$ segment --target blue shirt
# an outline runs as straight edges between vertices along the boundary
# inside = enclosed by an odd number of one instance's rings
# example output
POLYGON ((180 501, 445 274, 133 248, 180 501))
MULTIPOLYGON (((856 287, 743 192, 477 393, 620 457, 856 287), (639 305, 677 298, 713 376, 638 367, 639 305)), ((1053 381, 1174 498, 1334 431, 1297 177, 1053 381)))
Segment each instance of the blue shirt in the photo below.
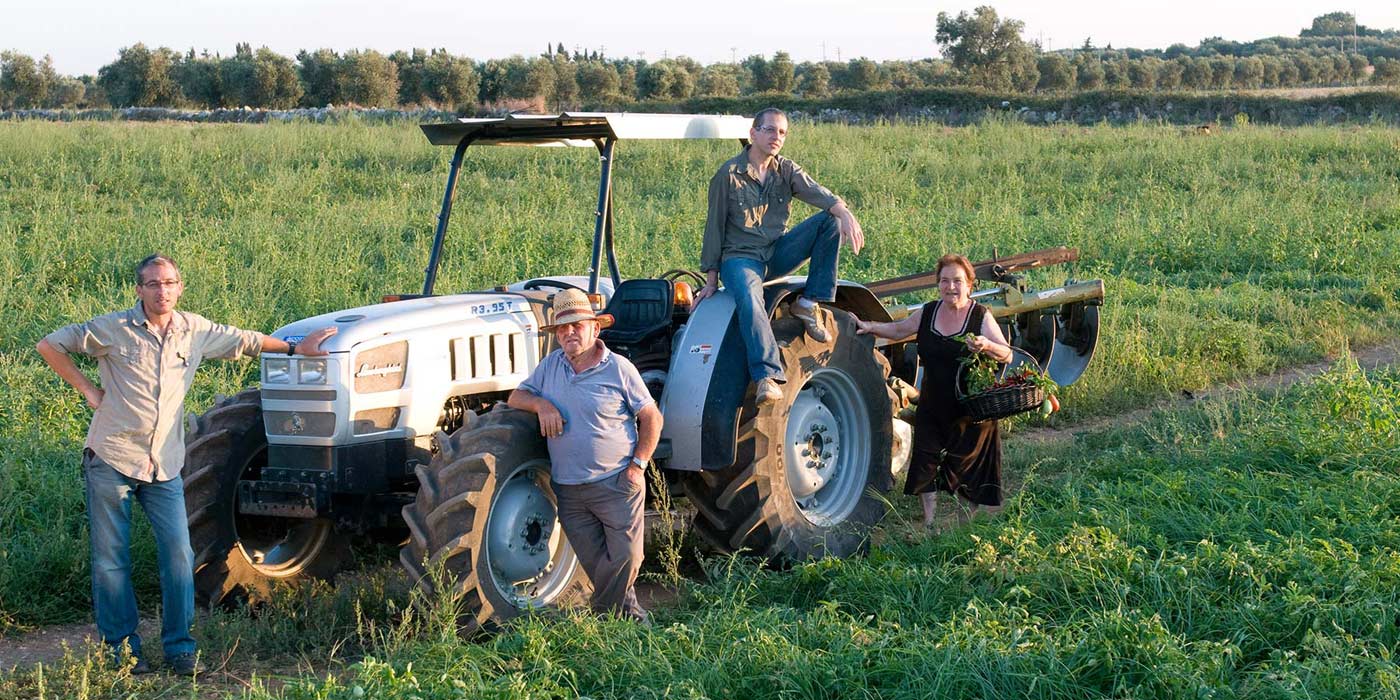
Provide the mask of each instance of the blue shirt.
POLYGON ((553 480, 560 484, 573 485, 596 482, 616 474, 630 463, 637 441, 636 415, 643 409, 654 402, 634 365, 625 358, 614 354, 599 340, 602 357, 598 364, 582 372, 575 372, 562 350, 557 348, 544 359, 518 388, 551 401, 564 417, 564 427, 560 436, 547 439, 553 480))

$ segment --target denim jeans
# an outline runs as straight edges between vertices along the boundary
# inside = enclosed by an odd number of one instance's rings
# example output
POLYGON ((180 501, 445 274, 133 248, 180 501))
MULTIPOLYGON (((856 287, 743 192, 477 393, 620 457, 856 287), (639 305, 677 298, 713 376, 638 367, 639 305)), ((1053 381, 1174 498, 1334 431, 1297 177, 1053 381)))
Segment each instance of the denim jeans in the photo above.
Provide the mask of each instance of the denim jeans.
POLYGON ((194 652, 196 645, 191 633, 194 611, 193 553, 190 547, 182 478, 178 476, 168 481, 149 483, 125 476, 90 451, 85 450, 83 462, 90 533, 93 598, 97 628, 103 640, 117 652, 125 642, 134 656, 142 655, 141 638, 137 632, 138 614, 131 574, 130 537, 132 499, 138 500, 152 525, 157 546, 158 570, 162 594, 162 640, 165 657, 194 652))
POLYGON ((739 327, 745 346, 749 375, 755 383, 767 377, 783 383, 785 378, 777 346, 764 304, 763 282, 790 274, 810 258, 807 284, 803 296, 814 301, 829 302, 834 300, 840 239, 835 218, 828 213, 823 212, 810 217, 791 229, 777 240, 767 263, 752 258, 729 258, 720 264, 720 277, 725 287, 734 297, 739 327))

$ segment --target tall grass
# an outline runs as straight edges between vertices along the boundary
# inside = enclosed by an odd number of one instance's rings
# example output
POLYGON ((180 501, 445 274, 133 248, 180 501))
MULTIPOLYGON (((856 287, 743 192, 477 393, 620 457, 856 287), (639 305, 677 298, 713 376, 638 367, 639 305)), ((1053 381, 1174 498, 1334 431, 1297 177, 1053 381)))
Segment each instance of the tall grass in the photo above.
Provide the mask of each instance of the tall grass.
MULTIPOLYGON (((1038 285, 1102 276, 1110 289, 1100 352, 1086 377, 1069 391, 1068 419, 1113 413, 1180 392, 1333 354, 1345 346, 1393 338, 1400 306, 1400 132, 1382 128, 1285 130, 1251 127, 1201 139, 1167 128, 1035 128, 991 122, 974 128, 798 126, 785 151, 849 201, 868 231, 868 252, 842 260, 844 278, 870 280, 928 269, 947 250, 981 257, 1055 245, 1080 247, 1082 263, 1035 274, 1038 285)), ((13 282, 0 288, 0 314, 10 327, 0 344, 0 598, 0 632, 84 618, 89 608, 85 520, 77 465, 87 414, 80 400, 45 369, 31 347, 50 329, 133 303, 130 265, 154 249, 180 260, 189 286, 182 307, 258 330, 420 286, 448 155, 405 126, 57 124, 19 123, 0 128, 0 272, 13 282)), ((1200 529, 1177 523, 1157 474, 1178 474, 1185 492, 1208 495, 1275 486, 1248 462, 1201 483, 1174 465, 1176 443, 1116 447, 1116 436, 1090 450, 1096 462, 1027 454, 1012 465, 1070 473, 1061 486, 1037 485, 993 532, 974 527, 993 561, 1044 558, 1047 573, 1082 549, 1088 567, 1131 566, 1154 570, 1165 548, 1126 536, 1158 512, 1153 537, 1200 529), (1085 517, 1074 526, 1030 519, 1041 507, 1076 513, 1089 498, 1128 523, 1085 517), (1147 488, 1139 510, 1110 510, 1147 488)), ((597 162, 590 150, 469 149, 439 286, 440 291, 476 289, 535 275, 586 271, 597 162)), ((991 670, 1021 671, 986 635, 1033 625, 1038 606, 1005 593, 998 603, 906 591, 889 602, 842 602, 830 609, 789 597, 771 613, 778 591, 834 591, 831 581, 923 575, 922 559, 966 562, 969 541, 952 538, 888 559, 818 565, 779 576, 737 566, 736 593, 753 590, 754 616, 734 622, 727 613, 692 610, 698 632, 762 639, 781 631, 859 637, 888 623, 890 610, 926 632, 938 618, 991 670)), ((697 264, 707 176, 736 146, 719 143, 625 143, 618 149, 618 251, 627 277, 697 264)), ((1075 639, 1113 628, 1189 659, 1215 657, 1254 653, 1247 639, 1180 636, 1182 619, 1123 613, 1117 588, 1065 589, 1058 600, 1093 594, 1101 612, 1033 642, 1047 664, 1075 639)), ((255 380, 253 363, 210 363, 200 374, 189 403, 195 411, 255 380)), ((147 606, 157 599, 151 538, 138 517, 136 548, 138 594, 147 606)), ((1264 540, 1247 530, 1249 542, 1295 565, 1317 555, 1309 538, 1264 540)), ((779 635, 762 669, 773 682, 826 683, 783 665, 791 643, 779 635)), ((1255 519, 1305 518, 1275 492, 1258 492, 1255 519)), ((1380 474, 1345 472, 1373 496, 1389 486, 1380 474)), ((1174 550, 1205 568, 1211 549, 1174 550)), ((1317 507, 1363 508, 1334 493, 1317 507)), ((919 665, 943 659, 927 648, 910 657, 919 665)), ((676 694, 700 687, 687 680, 676 674, 676 694)), ((1189 443, 1189 430, 1154 427, 1189 443)), ((1153 585, 1174 591, 1165 568, 1153 585)), ((527 639, 558 640, 543 626, 527 639)), ((604 625, 597 635, 637 635, 604 625)), ((1192 602, 1186 621, 1205 619, 1192 602)))

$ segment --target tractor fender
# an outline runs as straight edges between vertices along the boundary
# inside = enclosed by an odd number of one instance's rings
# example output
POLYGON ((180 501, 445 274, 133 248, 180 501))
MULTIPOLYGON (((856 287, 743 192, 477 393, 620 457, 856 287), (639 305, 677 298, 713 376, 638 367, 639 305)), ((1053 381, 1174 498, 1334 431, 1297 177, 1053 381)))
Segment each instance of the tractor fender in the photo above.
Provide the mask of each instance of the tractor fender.
MULTIPOLYGON (((673 342, 671 365, 659 405, 665 418, 662 436, 672 446, 668 468, 687 471, 724 469, 735 462, 739 413, 749 392, 750 383, 744 344, 738 328, 733 295, 722 289, 700 304, 673 342)), ((891 317, 874 295, 860 284, 839 281, 835 302, 825 306, 847 311, 864 320, 888 321, 891 317)), ((765 309, 770 320, 782 304, 805 288, 806 277, 783 277, 764 284, 765 309)))

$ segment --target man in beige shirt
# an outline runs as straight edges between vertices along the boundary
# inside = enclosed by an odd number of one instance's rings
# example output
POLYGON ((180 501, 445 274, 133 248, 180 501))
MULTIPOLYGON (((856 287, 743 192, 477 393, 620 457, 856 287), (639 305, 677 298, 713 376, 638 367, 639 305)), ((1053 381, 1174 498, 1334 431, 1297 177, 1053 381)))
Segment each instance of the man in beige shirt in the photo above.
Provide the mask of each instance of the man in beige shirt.
POLYGON ((785 375, 764 304, 763 282, 788 275, 810 259, 806 286, 800 298, 791 304, 791 313, 804 322, 807 334, 818 342, 827 342, 828 334, 820 319, 817 302, 832 302, 835 297, 839 244, 844 241, 858 254, 864 243, 864 231, 843 200, 821 185, 790 159, 778 155, 788 134, 788 119, 780 109, 766 108, 754 116, 748 147, 720 167, 709 184, 707 220, 702 244, 701 269, 707 276, 705 285, 695 294, 695 305, 715 293, 721 280, 734 299, 738 324, 745 346, 748 368, 758 404, 780 400, 785 375), (786 229, 793 198, 823 210, 790 229, 786 229))
POLYGON ((170 258, 152 254, 136 266, 136 306, 56 330, 39 342, 36 349, 63 380, 80 392, 94 410, 83 455, 92 557, 93 600, 98 631, 118 660, 125 644, 135 659, 134 673, 149 672, 137 630, 138 615, 131 577, 130 524, 132 498, 140 502, 155 533, 162 595, 162 639, 166 665, 174 672, 187 675, 199 672, 191 630, 194 612, 193 557, 189 541, 181 471, 184 459, 183 403, 198 366, 205 358, 255 357, 264 352, 325 356, 319 345, 337 331, 334 327, 316 331, 298 344, 212 322, 202 316, 174 309, 184 287, 178 268, 170 258), (73 352, 92 356, 97 362, 100 386, 94 384, 69 357, 73 352))

